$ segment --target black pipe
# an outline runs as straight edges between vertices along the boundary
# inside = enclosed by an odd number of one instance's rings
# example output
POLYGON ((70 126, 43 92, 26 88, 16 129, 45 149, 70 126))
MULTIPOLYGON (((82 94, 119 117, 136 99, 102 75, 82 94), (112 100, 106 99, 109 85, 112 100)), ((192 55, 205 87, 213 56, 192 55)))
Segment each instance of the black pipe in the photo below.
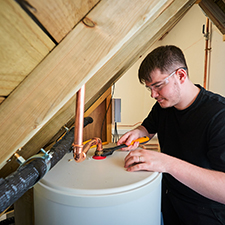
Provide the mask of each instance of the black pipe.
MULTIPOLYGON (((36 158, 29 163, 22 166, 16 171, 4 179, 0 177, 0 213, 1 213, 10 206, 16 201, 27 191, 31 188, 45 175, 47 170, 47 166, 44 159, 40 158, 36 158)), ((52 156, 51 161, 51 165, 50 169, 56 165, 58 161, 62 159, 64 155, 70 151, 72 144, 74 140, 74 127, 67 133, 66 133, 64 137, 53 146, 50 150, 49 154, 51 153, 52 156)), ((84 127, 93 122, 93 119, 90 117, 85 117, 84 120, 84 127)))

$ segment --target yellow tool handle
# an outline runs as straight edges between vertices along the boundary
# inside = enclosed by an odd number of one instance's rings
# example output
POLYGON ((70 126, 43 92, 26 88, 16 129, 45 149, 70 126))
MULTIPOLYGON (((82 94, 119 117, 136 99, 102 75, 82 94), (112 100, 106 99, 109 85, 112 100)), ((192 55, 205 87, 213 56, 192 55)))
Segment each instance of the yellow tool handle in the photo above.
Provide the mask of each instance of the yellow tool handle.
POLYGON ((145 136, 140 138, 139 138, 133 141, 132 141, 130 145, 132 145, 136 142, 138 142, 142 144, 146 143, 150 140, 149 137, 145 136))
MULTIPOLYGON (((84 140, 83 145, 84 145, 93 139, 90 139, 85 141, 84 140)), ((108 144, 108 142, 102 142, 102 145, 104 145, 108 144)), ((94 145, 89 148, 94 148, 98 146, 94 145)))

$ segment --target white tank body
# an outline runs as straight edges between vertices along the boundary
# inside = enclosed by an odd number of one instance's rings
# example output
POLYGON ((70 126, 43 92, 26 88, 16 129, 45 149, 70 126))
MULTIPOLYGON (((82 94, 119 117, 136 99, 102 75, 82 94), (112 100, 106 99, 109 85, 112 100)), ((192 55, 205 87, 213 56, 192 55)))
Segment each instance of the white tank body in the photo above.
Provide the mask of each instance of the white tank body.
POLYGON ((63 159, 51 170, 46 174, 44 178, 35 185, 34 190, 35 225, 127 225, 139 224, 144 225, 161 225, 161 174, 156 172, 148 172, 144 171, 136 172, 127 172, 124 166, 124 159, 128 152, 116 151, 105 159, 101 160, 97 160, 93 159, 94 149, 91 149, 88 153, 86 160, 80 163, 76 163, 73 159, 72 153, 65 155, 63 159))

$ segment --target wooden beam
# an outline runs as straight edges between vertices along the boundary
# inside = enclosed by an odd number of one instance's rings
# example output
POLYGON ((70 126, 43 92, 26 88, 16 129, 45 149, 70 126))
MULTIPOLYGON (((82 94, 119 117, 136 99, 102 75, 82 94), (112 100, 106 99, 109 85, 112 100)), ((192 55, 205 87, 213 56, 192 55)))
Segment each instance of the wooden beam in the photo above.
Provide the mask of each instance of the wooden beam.
POLYGON ((211 0, 202 0, 199 4, 199 5, 206 14, 210 19, 217 27, 224 36, 225 32, 225 15, 224 10, 221 9, 225 7, 225 3, 221 1, 222 7, 217 4, 217 1, 211 0))
POLYGON ((112 142, 112 102, 111 87, 110 90, 110 94, 106 99, 106 113, 107 111, 106 118, 106 140, 108 143, 112 142))
POLYGON ((91 139, 95 137, 97 137, 101 138, 102 142, 105 142, 106 140, 106 120, 104 119, 106 114, 106 100, 104 99, 101 103, 90 115, 93 119, 93 123, 92 123, 83 129, 83 141, 86 141, 91 139))
MULTIPOLYGON (((4 110, 12 108, 24 115, 19 118, 11 114, 6 118, 16 121, 11 128, 3 127, 5 132, 0 138, 4 136, 4 140, 1 147, 3 155, 1 161, 3 165, 7 159, 18 147, 26 144, 40 129, 44 127, 38 134, 41 141, 37 145, 33 145, 33 150, 30 149, 29 152, 36 150, 43 142, 41 137, 46 140, 46 136, 53 136, 62 125, 74 115, 74 99, 69 101, 83 83, 87 82, 86 89, 86 109, 123 74, 148 48, 188 10, 195 1, 175 0, 177 1, 143 1, 122 1, 122 3, 115 0, 110 2, 105 1, 101 1, 98 5, 88 16, 97 25, 93 28, 87 27, 80 23, 63 41, 52 53, 33 73, 29 80, 21 88, 20 93, 15 93, 15 98, 20 94, 25 95, 27 101, 22 102, 25 107, 29 112, 24 113, 21 106, 11 99, 2 103, 7 103, 4 110), (31 83, 32 90, 28 89, 29 96, 22 90, 31 83), (39 79, 35 80, 36 74, 40 75, 39 79), (28 117, 32 111, 32 118, 28 117), (62 74, 67 75, 62 78, 62 74), (22 124, 21 118, 24 119, 22 124)), ((4 121, 2 116, 0 116, 0 125, 4 121)))
POLYGON ((0 96, 8 96, 18 85, 46 56, 54 47, 55 45, 49 38, 30 18, 15 1, 5 0, 0 2, 0 34, 1 38, 0 45, 1 52, 0 57, 0 96))
POLYGON ((60 0, 54 1, 56 0, 29 0, 29 4, 24 4, 27 8, 39 21, 57 42, 59 43, 75 26, 100 0, 67 0, 65 4, 65 0, 60 0))
POLYGON ((113 60, 108 62, 103 65, 99 71, 87 82, 86 87, 87 90, 92 90, 92 92, 86 94, 87 101, 86 106, 87 107, 93 102, 96 97, 102 93, 120 78, 144 53, 148 51, 153 44, 158 40, 168 31, 178 23, 179 21, 191 7, 195 1, 187 1, 183 0, 181 1, 175 1, 166 7, 162 13, 158 14, 156 18, 153 19, 153 21, 149 20, 139 31, 137 35, 133 35, 131 39, 113 56, 113 60), (111 73, 111 76, 105 76, 105 74, 108 74, 111 73))
POLYGON ((5 99, 5 97, 0 97, 0 105, 5 99))
POLYGON ((99 97, 89 108, 85 110, 84 117, 87 117, 106 99, 107 98, 109 97, 107 96, 111 96, 111 88, 110 88, 100 96, 99 97))

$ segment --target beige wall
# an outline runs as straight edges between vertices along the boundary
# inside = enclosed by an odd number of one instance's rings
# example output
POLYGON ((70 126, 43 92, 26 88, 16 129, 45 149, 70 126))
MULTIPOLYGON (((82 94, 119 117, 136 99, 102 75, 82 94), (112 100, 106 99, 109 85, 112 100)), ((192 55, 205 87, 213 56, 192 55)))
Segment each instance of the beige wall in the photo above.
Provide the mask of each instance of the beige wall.
MULTIPOLYGON (((189 69, 189 76, 193 83, 197 83, 203 86, 205 46, 205 39, 202 33, 202 27, 206 20, 205 14, 198 5, 194 5, 182 19, 169 33, 163 40, 157 42, 152 46, 150 51, 160 45, 175 45, 181 48, 185 55, 189 69)), ((137 76, 138 68, 145 55, 115 84, 114 98, 121 98, 121 123, 118 123, 118 129, 120 133, 124 133, 127 130, 132 128, 130 126, 142 121, 146 117, 154 103, 156 101, 150 97, 150 93, 139 82, 137 76)), ((212 25, 212 48, 210 60, 209 72, 210 78, 208 86, 211 91, 219 93, 225 96, 225 44, 222 35, 214 25, 212 25)))

